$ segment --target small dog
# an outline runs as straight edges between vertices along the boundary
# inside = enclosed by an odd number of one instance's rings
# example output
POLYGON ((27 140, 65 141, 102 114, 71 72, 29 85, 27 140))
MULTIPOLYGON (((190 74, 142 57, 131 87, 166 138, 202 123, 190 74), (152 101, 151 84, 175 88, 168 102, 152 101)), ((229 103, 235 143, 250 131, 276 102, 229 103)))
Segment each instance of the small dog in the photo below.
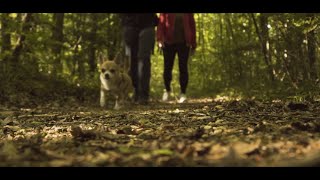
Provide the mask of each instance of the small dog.
POLYGON ((121 109, 125 104, 129 97, 129 93, 133 92, 133 87, 131 79, 127 73, 114 61, 107 60, 107 62, 101 55, 100 57, 100 79, 101 83, 100 96, 100 105, 101 107, 105 107, 106 101, 105 93, 107 92, 114 96, 115 96, 116 100, 115 104, 114 109, 117 110, 121 109))

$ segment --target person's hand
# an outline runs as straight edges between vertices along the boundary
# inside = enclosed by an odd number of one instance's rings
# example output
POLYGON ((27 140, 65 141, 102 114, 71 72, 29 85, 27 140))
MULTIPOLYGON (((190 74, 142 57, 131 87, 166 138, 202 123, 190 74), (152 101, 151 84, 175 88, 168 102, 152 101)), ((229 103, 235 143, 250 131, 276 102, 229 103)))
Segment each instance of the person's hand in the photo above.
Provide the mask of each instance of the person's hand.
POLYGON ((162 49, 164 47, 164 43, 163 42, 159 42, 158 45, 158 47, 162 49))
POLYGON ((189 51, 190 56, 193 56, 195 53, 195 48, 194 47, 190 47, 190 53, 189 51))
POLYGON ((162 54, 164 45, 164 43, 160 42, 158 44, 158 50, 160 53, 161 54, 162 54))

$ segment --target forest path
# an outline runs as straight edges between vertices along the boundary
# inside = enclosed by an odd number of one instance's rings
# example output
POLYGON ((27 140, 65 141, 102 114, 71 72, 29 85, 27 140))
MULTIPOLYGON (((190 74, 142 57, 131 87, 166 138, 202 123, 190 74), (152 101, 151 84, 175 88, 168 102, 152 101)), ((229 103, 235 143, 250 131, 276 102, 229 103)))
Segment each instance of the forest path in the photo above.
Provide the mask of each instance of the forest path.
POLYGON ((153 102, 148 106, 131 106, 127 109, 118 111, 103 109, 96 106, 77 106, 50 104, 42 107, 32 108, 0 109, 0 166, 295 166, 305 165, 309 166, 319 162, 317 158, 320 148, 320 103, 316 102, 304 104, 290 104, 279 101, 269 102, 261 102, 252 100, 232 101, 226 102, 207 99, 195 99, 183 104, 153 102))

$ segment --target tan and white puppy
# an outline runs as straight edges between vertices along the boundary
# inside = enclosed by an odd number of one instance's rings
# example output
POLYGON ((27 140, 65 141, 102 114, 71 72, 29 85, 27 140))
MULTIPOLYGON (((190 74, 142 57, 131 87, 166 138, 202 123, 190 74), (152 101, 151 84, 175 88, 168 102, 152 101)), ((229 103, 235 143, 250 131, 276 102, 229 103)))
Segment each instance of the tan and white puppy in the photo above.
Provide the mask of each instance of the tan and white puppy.
POLYGON ((125 104, 127 101, 129 97, 129 93, 133 92, 133 88, 131 79, 127 73, 114 61, 106 60, 101 56, 100 59, 100 79, 101 83, 100 96, 100 106, 104 108, 106 104, 106 100, 105 93, 109 93, 114 96, 115 96, 116 100, 115 104, 114 109, 118 110, 122 108, 125 104))

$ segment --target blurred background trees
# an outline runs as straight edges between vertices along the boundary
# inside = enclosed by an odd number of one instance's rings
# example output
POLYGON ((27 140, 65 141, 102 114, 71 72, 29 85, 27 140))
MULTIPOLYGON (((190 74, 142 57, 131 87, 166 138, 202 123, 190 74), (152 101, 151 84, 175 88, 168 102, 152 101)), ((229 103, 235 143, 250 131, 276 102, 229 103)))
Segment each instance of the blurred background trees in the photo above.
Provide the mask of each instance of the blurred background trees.
MULTIPOLYGON (((197 39, 198 47, 196 53, 190 60, 190 78, 188 92, 193 97, 206 96, 214 97, 223 94, 245 97, 254 97, 261 98, 298 96, 311 97, 318 95, 319 59, 319 30, 320 18, 319 14, 309 13, 232 13, 210 14, 201 13, 195 14, 197 30, 197 39)), ((98 96, 95 92, 99 84, 97 64, 97 53, 102 52, 112 60, 122 45, 121 28, 118 15, 111 13, 0 13, 0 21, 0 45, 0 101, 21 101, 21 92, 39 97, 58 94, 62 91, 70 91, 63 86, 83 88, 80 92, 69 92, 64 95, 74 95, 81 99, 86 89, 92 89, 93 96, 98 96)), ((153 97, 158 98, 163 90, 162 74, 163 70, 163 57, 155 46, 155 53, 152 57, 152 72, 151 91, 153 97)), ((175 91, 179 91, 178 80, 177 61, 175 62, 173 87, 175 91)))

